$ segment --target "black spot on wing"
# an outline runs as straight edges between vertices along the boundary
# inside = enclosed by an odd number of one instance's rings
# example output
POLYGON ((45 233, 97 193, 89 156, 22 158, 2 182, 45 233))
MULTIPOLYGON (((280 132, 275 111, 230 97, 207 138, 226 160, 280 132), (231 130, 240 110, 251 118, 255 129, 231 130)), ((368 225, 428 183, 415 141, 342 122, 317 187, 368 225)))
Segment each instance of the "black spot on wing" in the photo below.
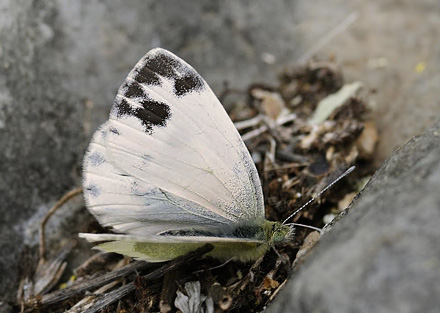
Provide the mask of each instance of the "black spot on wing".
POLYGON ((147 66, 143 65, 142 67, 138 68, 135 69, 135 73, 134 78, 137 82, 148 85, 155 85, 160 86, 161 83, 159 75, 151 70, 147 66))
POLYGON ((153 55, 148 57, 147 57, 145 65, 147 67, 153 72, 154 72, 161 76, 165 77, 169 79, 174 79, 178 77, 176 69, 179 67, 180 63, 176 59, 169 55, 164 53, 157 53, 153 55))
POLYGON ((174 84, 174 91, 177 96, 183 96, 188 93, 194 91, 199 91, 203 90, 204 86, 204 83, 201 77, 194 71, 190 71, 185 76, 178 78, 175 79, 174 84))
POLYGON ((156 53, 146 58, 145 65, 143 69, 145 71, 149 70, 172 81, 174 86, 174 94, 179 97, 194 91, 198 92, 204 89, 204 84, 203 80, 197 72, 191 67, 174 55, 163 52, 156 52, 156 53))
POLYGON ((132 108, 126 100, 124 99, 118 100, 120 99, 116 98, 114 106, 114 108, 113 108, 115 113, 118 118, 122 118, 124 116, 133 115, 133 110, 132 108))
POLYGON ((165 127, 167 121, 171 116, 170 109, 168 105, 162 102, 157 101, 153 100, 147 98, 137 102, 142 106, 138 107, 132 107, 126 99, 117 99, 114 106, 116 114, 118 118, 125 116, 134 116, 139 119, 144 127, 145 132, 149 134, 153 134, 153 127, 165 127))
POLYGON ((150 125, 151 126, 159 126, 163 127, 166 126, 166 122, 170 117, 170 109, 168 105, 162 102, 157 101, 153 100, 146 99, 140 102, 142 104, 142 108, 135 108, 135 116, 143 121, 144 126, 150 125))
POLYGON ((170 109, 168 105, 162 102, 151 99, 149 97, 145 92, 145 90, 139 82, 135 81, 127 81, 121 86, 119 94, 126 98, 128 98, 134 102, 131 105, 126 99, 118 97, 115 101, 115 105, 114 108, 116 112, 116 116, 120 118, 124 116, 134 116, 138 118, 144 126, 147 133, 151 134, 153 130, 153 126, 163 127, 166 126, 166 122, 170 117, 170 109))
POLYGON ((130 83, 125 82, 122 88, 124 96, 125 96, 132 99, 139 98, 145 98, 146 96, 140 84, 136 82, 130 83))

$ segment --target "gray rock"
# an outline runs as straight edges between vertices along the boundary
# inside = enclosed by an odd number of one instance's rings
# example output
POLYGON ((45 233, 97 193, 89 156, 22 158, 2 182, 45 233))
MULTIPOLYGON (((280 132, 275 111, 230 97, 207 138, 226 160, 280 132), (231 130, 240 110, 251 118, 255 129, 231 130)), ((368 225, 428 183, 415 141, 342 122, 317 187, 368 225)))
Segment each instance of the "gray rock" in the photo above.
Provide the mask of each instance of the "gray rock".
POLYGON ((347 215, 332 227, 314 249, 312 254, 285 287, 267 312, 404 312, 438 312, 440 305, 440 226, 440 120, 422 135, 413 139, 386 161, 352 204, 347 215))
MULTIPOLYGON (((0 191, 1 198, 0 211, 0 311, 7 311, 7 301, 12 301, 18 286, 18 268, 25 235, 31 222, 33 226, 47 210, 49 205, 66 190, 75 185, 78 178, 78 170, 85 137, 82 129, 83 107, 71 88, 72 82, 68 68, 63 66, 63 55, 58 47, 62 44, 54 26, 56 13, 52 3, 18 1, 9 3, 7 10, 0 9, 0 42, 1 46, 0 67, 0 191)), ((38 237, 32 231, 32 238, 27 238, 28 242, 34 243, 38 237)))

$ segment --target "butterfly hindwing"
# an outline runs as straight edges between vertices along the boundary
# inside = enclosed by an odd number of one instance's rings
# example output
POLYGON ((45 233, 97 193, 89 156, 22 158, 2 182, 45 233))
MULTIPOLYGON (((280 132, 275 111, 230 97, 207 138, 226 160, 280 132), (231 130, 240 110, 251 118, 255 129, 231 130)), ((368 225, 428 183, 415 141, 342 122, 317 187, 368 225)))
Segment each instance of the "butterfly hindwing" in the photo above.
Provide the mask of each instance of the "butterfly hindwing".
POLYGON ((192 236, 133 236, 109 234, 80 234, 80 236, 92 242, 109 241, 94 247, 97 249, 108 252, 115 252, 152 262, 161 262, 173 259, 196 249, 207 243, 214 244, 214 250, 207 255, 223 260, 234 259, 245 261, 253 259, 261 255, 268 249, 269 245, 264 241, 240 238, 236 238, 192 236))
POLYGON ((167 193, 154 186, 125 173, 112 164, 107 154, 106 145, 109 132, 109 123, 107 122, 100 127, 93 137, 84 159, 84 193, 87 205, 89 209, 103 226, 112 226, 116 231, 133 235, 153 235, 167 230, 192 228, 196 225, 199 229, 223 227, 231 222, 197 205, 167 193))

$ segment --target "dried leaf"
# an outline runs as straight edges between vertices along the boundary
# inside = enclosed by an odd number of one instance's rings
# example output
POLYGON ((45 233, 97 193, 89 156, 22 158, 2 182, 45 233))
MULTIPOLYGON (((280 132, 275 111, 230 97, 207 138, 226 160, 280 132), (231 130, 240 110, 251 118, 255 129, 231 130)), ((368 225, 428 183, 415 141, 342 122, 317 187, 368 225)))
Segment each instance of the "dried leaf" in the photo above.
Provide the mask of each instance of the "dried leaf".
POLYGON ((199 281, 195 281, 193 282, 188 282, 185 284, 185 288, 187 295, 185 295, 181 292, 177 290, 177 295, 174 305, 184 313, 214 313, 214 303, 211 297, 208 297, 201 294, 201 287, 199 281))
POLYGON ((339 91, 326 97, 319 102, 318 106, 309 121, 310 125, 318 125, 323 122, 339 107, 346 103, 350 98, 355 96, 358 91, 362 86, 362 83, 358 82, 353 83, 344 85, 339 91))
POLYGON ((265 290, 269 290, 277 288, 279 285, 279 283, 271 277, 267 276, 265 276, 263 282, 263 287, 265 290))

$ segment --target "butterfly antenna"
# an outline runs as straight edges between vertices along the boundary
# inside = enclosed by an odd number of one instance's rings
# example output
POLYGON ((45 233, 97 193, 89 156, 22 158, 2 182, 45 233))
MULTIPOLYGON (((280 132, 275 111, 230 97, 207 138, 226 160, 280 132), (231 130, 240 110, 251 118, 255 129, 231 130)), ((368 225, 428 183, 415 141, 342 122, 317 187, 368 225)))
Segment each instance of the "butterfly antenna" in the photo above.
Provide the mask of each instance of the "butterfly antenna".
POLYGON ((322 234, 323 232, 324 231, 320 228, 309 225, 302 224, 296 223, 288 223, 283 225, 289 226, 302 227, 310 229, 317 231, 322 234))
POLYGON ((340 180, 352 172, 355 168, 355 166, 353 166, 348 169, 342 174, 332 182, 328 185, 322 190, 314 197, 313 197, 298 209, 295 211, 288 217, 283 221, 282 225, 283 225, 291 218, 301 211, 311 203, 314 201, 322 194, 327 190, 330 188, 340 180))

